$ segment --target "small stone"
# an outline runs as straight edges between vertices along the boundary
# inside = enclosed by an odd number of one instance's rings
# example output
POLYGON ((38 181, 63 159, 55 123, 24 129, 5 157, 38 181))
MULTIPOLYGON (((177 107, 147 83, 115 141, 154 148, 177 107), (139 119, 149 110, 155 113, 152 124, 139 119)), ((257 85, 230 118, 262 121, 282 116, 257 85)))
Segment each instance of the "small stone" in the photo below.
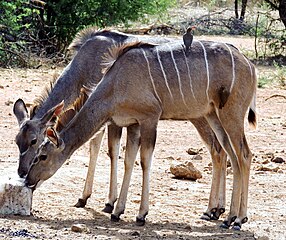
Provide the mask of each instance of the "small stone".
POLYGON ((279 163, 283 163, 286 161, 282 158, 280 157, 276 157, 270 161, 273 161, 271 162, 279 163))
POLYGON ((173 175, 175 175, 176 178, 185 179, 196 180, 200 178, 202 178, 202 176, 201 172, 197 169, 196 169, 192 163, 193 162, 186 162, 182 164, 174 165, 173 164, 170 166, 170 170, 173 175))
POLYGON ((203 159, 201 155, 197 154, 199 155, 196 155, 191 159, 196 160, 202 160, 203 159))
POLYGON ((187 153, 190 155, 196 155, 200 152, 199 151, 198 149, 190 148, 187 150, 187 153))
POLYGON ((262 164, 267 164, 271 162, 267 159, 263 161, 262 160, 262 164))
POLYGON ((279 168, 280 167, 266 166, 261 165, 259 166, 254 170, 259 171, 265 171, 278 172, 279 168))
POLYGON ((131 236, 140 236, 140 232, 138 231, 133 231, 132 233, 131 231, 131 236))
POLYGON ((74 224, 73 226, 72 224, 71 231, 80 233, 85 232, 89 232, 89 230, 85 224, 74 224))

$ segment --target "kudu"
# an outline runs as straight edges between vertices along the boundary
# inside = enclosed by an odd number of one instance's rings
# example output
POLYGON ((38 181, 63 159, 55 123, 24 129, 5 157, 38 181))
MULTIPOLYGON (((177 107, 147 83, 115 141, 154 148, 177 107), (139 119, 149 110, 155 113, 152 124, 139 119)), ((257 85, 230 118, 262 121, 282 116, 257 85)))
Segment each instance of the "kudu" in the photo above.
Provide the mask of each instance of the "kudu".
MULTIPOLYGON (((230 212, 222 226, 229 227, 234 221, 234 229, 240 229, 242 223, 247 222, 247 207, 249 174, 252 155, 248 146, 244 132, 244 117, 249 107, 248 121, 254 125, 256 124, 255 108, 257 79, 254 66, 232 45, 207 41, 194 41, 187 58, 181 41, 156 46, 139 42, 127 44, 110 50, 110 54, 106 61, 107 66, 104 76, 80 111, 64 129, 58 133, 50 127, 47 131, 48 141, 44 142, 39 148, 25 181, 27 186, 34 188, 39 184, 52 176, 74 152, 101 128, 105 123, 112 122, 118 126, 125 127, 140 126, 141 162, 143 177, 141 202, 136 222, 141 225, 145 223, 145 219, 149 209, 149 186, 151 162, 156 139, 157 124, 160 119, 188 120, 195 119, 204 119, 210 126, 222 147, 227 153, 231 160, 233 171, 233 187, 230 212)), ((130 171, 125 171, 122 189, 113 216, 116 220, 124 212, 130 178, 130 171)), ((125 169, 132 169, 140 139, 125 156, 125 169)))
MULTIPOLYGON (((71 44, 70 48, 76 50, 77 52, 73 59, 53 85, 48 93, 38 100, 36 105, 29 114, 24 102, 21 99, 17 100, 14 106, 14 114, 16 115, 20 128, 16 138, 16 142, 20 151, 20 155, 18 172, 21 177, 26 175, 34 157, 37 149, 44 139, 46 128, 53 124, 54 116, 58 115, 64 106, 60 103, 63 99, 66 106, 70 105, 78 96, 80 89, 83 85, 90 86, 97 84, 100 80, 102 76, 101 69, 101 62, 105 52, 114 44, 136 41, 137 37, 114 31, 98 31, 93 28, 82 30, 71 44)), ((225 182, 226 156, 225 152, 221 147, 214 133, 204 118, 190 120, 194 125, 211 153, 213 164, 213 171, 211 191, 207 209, 203 216, 204 219, 218 219, 220 215, 225 210, 225 182)), ((104 211, 111 213, 115 202, 117 198, 117 160, 119 153, 119 148, 122 128, 110 123, 108 127, 108 139, 109 155, 111 159, 110 185, 107 204, 104 211)), ((79 207, 84 207, 88 199, 91 195, 96 161, 103 133, 103 131, 94 138, 90 140, 90 159, 87 176, 82 196, 75 205, 79 207)), ((136 144, 138 141, 139 128, 134 125, 127 128, 127 145, 136 144)), ((149 37, 138 37, 149 42, 153 42, 158 43, 170 41, 170 39, 149 37)), ((191 74, 200 74, 198 70, 198 73, 194 72, 191 74)), ((135 149, 130 147, 126 149, 135 149)))

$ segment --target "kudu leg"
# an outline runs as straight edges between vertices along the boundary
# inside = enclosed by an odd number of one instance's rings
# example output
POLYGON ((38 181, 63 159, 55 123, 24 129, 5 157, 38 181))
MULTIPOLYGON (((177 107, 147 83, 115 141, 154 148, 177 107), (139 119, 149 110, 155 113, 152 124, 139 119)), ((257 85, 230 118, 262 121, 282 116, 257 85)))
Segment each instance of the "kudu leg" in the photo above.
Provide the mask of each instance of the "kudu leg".
POLYGON ((223 127, 221 122, 215 112, 212 112, 206 116, 206 118, 209 124, 215 133, 217 137, 217 138, 221 145, 227 153, 231 160, 233 171, 233 189, 231 201, 230 212, 223 224, 222 227, 228 228, 231 224, 233 222, 234 222, 237 217, 239 212, 240 203, 241 187, 242 189, 241 178, 241 172, 238 163, 238 159, 235 153, 229 138, 224 128, 223 127))
POLYGON ((114 203, 116 202, 117 198, 117 165, 119 156, 120 146, 120 141, 122 134, 122 128, 117 126, 113 124, 112 124, 108 126, 108 147, 109 155, 111 163, 110 170, 110 183, 109 188, 108 201, 105 205, 105 208, 102 210, 107 213, 112 213, 112 212, 114 208, 114 203))
POLYGON ((104 129, 95 135, 90 141, 90 159, 88 167, 88 170, 85 183, 84 189, 82 195, 82 197, 78 199, 78 201, 75 205, 75 207, 85 207, 88 198, 91 196, 92 192, 93 183, 95 170, 97 160, 102 140, 104 133, 104 129))
POLYGON ((136 224, 139 226, 143 226, 145 223, 145 219, 148 213, 149 209, 149 200, 150 182, 150 178, 152 158, 154 150, 156 140, 157 130, 157 122, 145 122, 145 123, 141 125, 141 147, 140 151, 141 161, 141 165, 143 172, 143 177, 141 197, 141 201, 139 211, 139 213, 136 218, 136 224))
POLYGON ((207 210, 202 214, 201 218, 205 220, 215 220, 219 219, 220 215, 225 212, 225 205, 226 197, 225 199, 226 189, 226 162, 227 156, 216 137, 213 131, 205 118, 201 118, 197 119, 192 119, 191 121, 196 128, 201 137, 203 141, 207 147, 211 155, 212 163, 213 167, 212 176, 212 182, 208 205, 207 210))
POLYGON ((127 128, 127 139, 125 156, 124 165, 124 176, 122 184, 120 193, 114 212, 111 216, 111 220, 114 221, 119 221, 120 217, 120 215, 124 213, 127 198, 128 190, 130 183, 133 168, 136 157, 140 144, 140 127, 137 123, 136 125, 132 125, 128 127, 127 128))
POLYGON ((244 123, 243 118, 237 119, 236 115, 237 116, 242 116, 246 115, 242 113, 238 114, 236 110, 234 113, 230 113, 226 114, 222 113, 221 112, 219 116, 223 126, 227 133, 231 142, 237 157, 238 163, 239 168, 241 176, 240 182, 241 186, 241 194, 239 195, 239 199, 240 203, 239 210, 237 217, 235 220, 233 228, 236 230, 240 230, 243 223, 247 222, 248 218, 247 217, 247 211, 248 191, 249 183, 250 167, 252 158, 252 154, 249 148, 245 137, 244 130, 244 123), (230 122, 235 122, 235 127, 231 126, 230 122))

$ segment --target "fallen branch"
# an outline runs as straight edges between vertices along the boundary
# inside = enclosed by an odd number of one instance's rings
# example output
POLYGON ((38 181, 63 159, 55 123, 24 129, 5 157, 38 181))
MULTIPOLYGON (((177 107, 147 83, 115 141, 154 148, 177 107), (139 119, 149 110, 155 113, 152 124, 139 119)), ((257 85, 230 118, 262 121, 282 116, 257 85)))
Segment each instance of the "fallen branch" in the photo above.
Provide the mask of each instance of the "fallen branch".
POLYGON ((278 94, 275 94, 265 99, 265 101, 269 100, 269 99, 277 97, 281 97, 285 99, 286 99, 286 96, 278 94))

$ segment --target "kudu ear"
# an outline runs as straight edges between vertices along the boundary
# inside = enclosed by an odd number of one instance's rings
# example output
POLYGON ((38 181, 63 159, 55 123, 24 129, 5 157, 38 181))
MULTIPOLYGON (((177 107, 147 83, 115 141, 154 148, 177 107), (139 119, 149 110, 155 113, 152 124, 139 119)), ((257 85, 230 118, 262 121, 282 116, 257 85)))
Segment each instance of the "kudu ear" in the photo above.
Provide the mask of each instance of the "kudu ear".
POLYGON ((48 111, 40 120, 43 125, 47 125, 47 123, 51 121, 55 117, 59 116, 62 111, 64 107, 64 99, 63 101, 48 111))
POLYGON ((18 99, 14 104, 13 108, 13 112, 16 117, 18 121, 19 126, 26 120, 30 117, 29 116, 28 111, 24 102, 22 99, 18 99))
POLYGON ((62 139, 60 139, 57 133, 54 129, 49 127, 48 129, 47 127, 46 134, 48 138, 52 143, 56 145, 57 148, 59 148, 63 149, 64 147, 64 143, 62 139))

